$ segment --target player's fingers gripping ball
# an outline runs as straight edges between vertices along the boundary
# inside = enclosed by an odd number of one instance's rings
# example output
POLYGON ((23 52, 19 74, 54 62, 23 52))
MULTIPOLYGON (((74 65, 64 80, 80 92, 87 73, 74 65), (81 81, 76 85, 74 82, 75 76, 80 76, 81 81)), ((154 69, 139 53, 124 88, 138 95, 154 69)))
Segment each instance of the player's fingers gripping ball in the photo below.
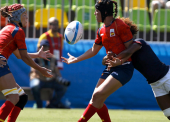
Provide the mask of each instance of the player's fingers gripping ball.
POLYGON ((65 34, 64 34, 66 42, 69 44, 74 44, 78 42, 82 37, 83 33, 83 28, 82 24, 78 21, 71 21, 73 22, 69 23, 65 30, 65 34))

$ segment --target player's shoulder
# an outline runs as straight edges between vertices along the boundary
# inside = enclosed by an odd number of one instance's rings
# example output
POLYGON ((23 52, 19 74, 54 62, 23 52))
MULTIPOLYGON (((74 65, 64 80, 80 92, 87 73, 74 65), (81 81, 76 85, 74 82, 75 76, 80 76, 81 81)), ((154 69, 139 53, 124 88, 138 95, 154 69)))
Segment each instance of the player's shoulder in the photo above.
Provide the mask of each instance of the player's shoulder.
POLYGON ((13 37, 15 36, 15 37, 19 37, 19 38, 25 38, 25 33, 24 30, 21 27, 14 25, 16 27, 13 29, 12 33, 11 33, 13 37), (16 35, 16 36, 15 35, 16 35))
POLYGON ((128 25, 126 23, 121 20, 122 19, 117 18, 115 21, 117 26, 121 26, 128 25))
POLYGON ((120 23, 124 23, 123 22, 121 19, 117 18, 116 17, 115 21, 120 23))
POLYGON ((9 31, 13 32, 14 30, 14 29, 18 31, 19 28, 15 28, 17 27, 13 24, 10 23, 6 25, 3 29, 3 30, 8 31, 9 31))
POLYGON ((125 22, 118 18, 115 20, 115 25, 118 30, 121 31, 125 29, 126 28, 130 28, 125 22))
POLYGON ((105 25, 103 25, 97 30, 97 33, 100 37, 100 33, 102 29, 103 28, 105 28, 103 26, 105 25))
POLYGON ((18 32, 23 34, 24 33, 25 34, 23 29, 19 27, 18 30, 18 32))
MULTIPOLYGON (((16 31, 16 35, 21 37, 25 37, 25 33, 23 29, 19 27, 16 27, 18 28, 13 30, 16 31)), ((15 33, 14 31, 13 33, 15 33)))
POLYGON ((4 28, 13 29, 15 28, 15 25, 11 24, 7 24, 4 28))

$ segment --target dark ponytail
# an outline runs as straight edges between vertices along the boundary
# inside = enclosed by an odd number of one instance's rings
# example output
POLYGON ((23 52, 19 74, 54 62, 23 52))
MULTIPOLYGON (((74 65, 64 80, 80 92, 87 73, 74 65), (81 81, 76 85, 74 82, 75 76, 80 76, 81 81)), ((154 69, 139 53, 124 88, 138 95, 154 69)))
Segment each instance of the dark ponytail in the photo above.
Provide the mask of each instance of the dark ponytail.
POLYGON ((3 18, 10 17, 11 16, 8 11, 8 6, 6 6, 1 8, 0 7, 1 16, 5 17, 3 18))

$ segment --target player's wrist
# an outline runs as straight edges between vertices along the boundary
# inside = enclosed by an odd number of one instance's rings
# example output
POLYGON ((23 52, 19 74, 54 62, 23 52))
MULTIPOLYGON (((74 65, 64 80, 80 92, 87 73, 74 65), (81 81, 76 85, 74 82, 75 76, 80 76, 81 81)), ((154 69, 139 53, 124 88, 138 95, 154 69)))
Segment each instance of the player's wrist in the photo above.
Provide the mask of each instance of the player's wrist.
POLYGON ((37 58, 40 58, 40 52, 36 52, 35 54, 37 55, 37 58))
POLYGON ((77 63, 78 62, 78 58, 75 57, 73 61, 73 63, 77 63))
POLYGON ((121 66, 123 64, 122 59, 118 58, 120 63, 121 66))
POLYGON ((123 64, 121 59, 120 58, 121 66, 123 64))

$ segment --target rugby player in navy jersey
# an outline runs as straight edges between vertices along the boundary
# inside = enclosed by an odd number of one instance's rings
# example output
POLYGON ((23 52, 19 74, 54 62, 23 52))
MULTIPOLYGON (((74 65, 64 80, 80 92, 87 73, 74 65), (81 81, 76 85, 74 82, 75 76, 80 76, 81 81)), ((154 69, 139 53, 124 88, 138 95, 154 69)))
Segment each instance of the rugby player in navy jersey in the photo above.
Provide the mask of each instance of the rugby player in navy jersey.
POLYGON ((124 62, 125 62, 130 56, 132 60, 132 64, 133 64, 135 69, 137 69, 147 80, 149 85, 150 84, 151 85, 153 92, 158 104, 161 109, 166 117, 170 120, 170 73, 169 66, 166 65, 159 60, 159 59, 148 44, 142 39, 138 38, 140 39, 135 39, 133 44, 132 44, 125 50, 115 57, 112 57, 116 54, 114 54, 111 52, 110 51, 109 55, 105 56, 102 63, 105 64, 107 64, 109 68, 114 67, 120 65, 124 62))

